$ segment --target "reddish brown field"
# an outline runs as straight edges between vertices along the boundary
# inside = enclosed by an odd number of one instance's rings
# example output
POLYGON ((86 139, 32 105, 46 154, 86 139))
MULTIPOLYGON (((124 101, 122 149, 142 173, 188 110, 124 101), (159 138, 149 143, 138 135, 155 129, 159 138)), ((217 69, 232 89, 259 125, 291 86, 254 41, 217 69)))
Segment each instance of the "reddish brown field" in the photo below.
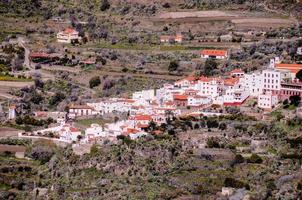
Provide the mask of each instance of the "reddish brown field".
POLYGON ((26 148, 24 146, 14 145, 0 145, 0 153, 2 153, 6 151, 13 152, 25 152, 26 148))
POLYGON ((0 127, 0 138, 3 137, 11 137, 18 136, 18 133, 21 131, 19 130, 7 127, 0 127))

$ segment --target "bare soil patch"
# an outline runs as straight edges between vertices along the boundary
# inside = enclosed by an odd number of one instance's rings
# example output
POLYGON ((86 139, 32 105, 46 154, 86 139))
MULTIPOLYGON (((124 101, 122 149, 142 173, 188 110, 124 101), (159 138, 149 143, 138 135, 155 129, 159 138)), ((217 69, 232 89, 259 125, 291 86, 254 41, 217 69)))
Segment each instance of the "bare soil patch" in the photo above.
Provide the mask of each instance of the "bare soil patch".
POLYGON ((235 24, 236 27, 245 27, 250 26, 248 27, 263 28, 276 28, 284 26, 288 26, 294 24, 294 21, 290 20, 290 19, 272 18, 244 18, 240 19, 234 19, 230 21, 235 24))
POLYGON ((8 151, 11 152, 25 152, 26 148, 24 146, 14 145, 0 145, 0 153, 8 151))
POLYGON ((7 127, 0 127, 0 138, 3 137, 11 137, 18 136, 18 133, 21 131, 13 128, 7 127))
POLYGON ((157 18, 166 19, 171 19, 188 18, 211 18, 218 17, 216 18, 225 17, 237 17, 238 15, 225 12, 221 11, 213 10, 211 11, 202 11, 184 12, 169 12, 160 14, 157 18))

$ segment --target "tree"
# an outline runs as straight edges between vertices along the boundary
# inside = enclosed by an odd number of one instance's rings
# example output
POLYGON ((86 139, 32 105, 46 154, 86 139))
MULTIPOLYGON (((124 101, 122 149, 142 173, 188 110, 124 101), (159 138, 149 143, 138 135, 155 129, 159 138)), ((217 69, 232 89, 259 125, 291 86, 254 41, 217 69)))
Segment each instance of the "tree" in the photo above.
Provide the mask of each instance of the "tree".
POLYGON ((179 65, 180 64, 176 61, 171 61, 168 67, 168 69, 170 72, 175 71, 178 69, 179 65))
POLYGON ((44 164, 49 161, 54 153, 50 148, 41 146, 38 146, 34 148, 33 149, 31 153, 31 156, 33 159, 38 160, 43 164, 44 164))
POLYGON ((300 80, 301 82, 302 80, 302 68, 301 71, 300 69, 296 75, 296 78, 300 80))
POLYGON ((96 77, 92 77, 89 82, 90 89, 91 88, 93 88, 100 85, 101 81, 99 76, 94 76, 96 77))
POLYGON ((110 8, 110 4, 108 0, 102 0, 101 3, 101 8, 100 6, 101 11, 104 11, 110 8))
POLYGON ((219 129, 221 130, 225 130, 227 127, 226 123, 223 122, 219 124, 219 129))
POLYGON ((259 164, 263 162, 262 158, 256 154, 252 154, 250 158, 247 160, 249 164, 250 163, 255 163, 259 164))
POLYGON ((56 94, 50 98, 49 103, 51 106, 57 105, 58 103, 65 99, 65 95, 61 92, 56 92, 58 93, 54 93, 56 94))
POLYGON ((207 59, 204 66, 204 74, 208 76, 212 75, 214 74, 216 69, 217 69, 217 63, 211 58, 209 59, 207 59))
POLYGON ((293 106, 298 106, 299 105, 301 101, 301 97, 297 95, 292 95, 294 96, 290 96, 289 101, 290 99, 290 104, 295 105, 293 106))
POLYGON ((219 142, 214 139, 216 138, 209 138, 207 141, 207 147, 210 148, 220 148, 220 146, 219 142))

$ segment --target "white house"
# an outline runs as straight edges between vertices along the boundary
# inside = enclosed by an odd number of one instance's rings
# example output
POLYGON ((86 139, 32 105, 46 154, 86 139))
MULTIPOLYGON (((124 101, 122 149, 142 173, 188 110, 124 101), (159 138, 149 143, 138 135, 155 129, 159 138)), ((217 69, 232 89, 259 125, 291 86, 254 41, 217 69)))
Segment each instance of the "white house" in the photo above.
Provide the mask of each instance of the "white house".
POLYGON ((297 53, 298 55, 302 55, 302 47, 298 47, 297 49, 297 53))
POLYGON ((78 136, 81 135, 81 131, 78 130, 78 129, 67 124, 65 124, 59 131, 59 135, 61 140, 70 141, 76 141, 78 140, 78 136))
POLYGON ((90 116, 99 114, 100 113, 96 111, 91 107, 87 105, 71 105, 69 108, 69 112, 68 117, 73 119, 77 117, 90 116))
POLYGON ((245 73, 243 70, 239 69, 235 69, 231 71, 230 74, 232 77, 237 77, 241 78, 244 77, 245 73))
POLYGON ((271 92, 267 92, 264 94, 260 94, 258 97, 258 107, 265 109, 269 109, 269 110, 274 108, 278 103, 278 96, 271 93, 271 92))
POLYGON ((227 106, 232 106, 241 105, 249 96, 249 91, 245 87, 241 85, 240 80, 239 78, 228 78, 230 79, 225 79, 224 82, 225 92, 223 96, 223 104, 227 106))
POLYGON ((195 89, 199 91, 198 94, 198 95, 203 96, 211 96, 212 98, 215 97, 219 96, 222 90, 223 86, 222 81, 218 78, 210 78, 202 76, 199 79, 195 85, 195 89))
POLYGON ((71 43, 72 41, 79 40, 82 38, 80 37, 79 36, 79 32, 71 28, 68 28, 63 31, 60 31, 57 35, 57 41, 63 43, 71 43))
POLYGON ((201 56, 201 58, 205 59, 209 58, 220 59, 228 59, 228 51, 224 50, 217 50, 209 49, 205 49, 203 50, 202 50, 200 54, 201 56))
POLYGON ((131 97, 135 100, 138 100, 143 99, 149 102, 154 99, 155 99, 155 90, 153 89, 149 90, 144 90, 136 92, 133 93, 133 97, 131 97))
POLYGON ((16 117, 16 106, 15 105, 11 105, 10 107, 9 105, 8 118, 9 120, 17 118, 16 117))
POLYGON ((260 71, 257 71, 252 73, 246 74, 243 76, 245 77, 240 80, 244 86, 248 89, 250 96, 257 97, 258 95, 263 93, 263 80, 262 75, 260 71))
POLYGON ((279 91, 281 88, 281 75, 280 71, 272 69, 267 69, 262 71, 263 85, 263 92, 270 91, 274 93, 277 91, 279 91))
POLYGON ((213 101, 212 100, 209 96, 205 96, 196 95, 192 96, 189 96, 188 99, 188 106, 196 107, 209 104, 213 101))
POLYGON ((91 124, 91 127, 87 128, 85 131, 85 136, 84 141, 86 142, 90 142, 99 137, 104 137, 108 136, 101 126, 97 124, 91 124))

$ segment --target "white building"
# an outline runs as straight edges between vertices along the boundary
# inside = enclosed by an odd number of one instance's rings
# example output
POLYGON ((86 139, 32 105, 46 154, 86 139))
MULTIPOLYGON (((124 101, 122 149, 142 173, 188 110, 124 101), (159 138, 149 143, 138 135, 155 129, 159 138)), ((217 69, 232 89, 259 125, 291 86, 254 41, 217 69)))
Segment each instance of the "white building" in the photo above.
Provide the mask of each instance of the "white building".
POLYGON ((188 99, 188 106, 196 107, 209 104, 213 101, 212 100, 209 96, 204 96, 197 95, 193 96, 189 96, 188 99))
POLYGON ((64 31, 60 31, 57 35, 57 41, 63 43, 71 43, 73 41, 79 40, 82 38, 80 37, 79 36, 79 32, 73 29, 69 28, 65 29, 64 31))
POLYGON ((209 58, 220 59, 228 59, 228 51, 224 50, 218 50, 208 49, 204 49, 206 50, 202 50, 200 54, 201 56, 201 58, 205 59, 209 58))
POLYGON ((16 117, 16 106, 15 105, 11 105, 10 107, 9 105, 8 118, 10 120, 17 118, 16 117))
POLYGON ((149 90, 144 90, 136 92, 133 93, 133 97, 131 97, 135 100, 139 100, 142 99, 147 101, 150 102, 150 101, 155 99, 155 90, 153 89, 149 90))
POLYGON ((87 105, 71 105, 69 108, 69 112, 68 117, 72 119, 74 119, 78 117, 89 116, 91 116, 99 114, 99 112, 95 111, 93 108, 87 105))
POLYGON ((263 80, 262 75, 260 71, 257 71, 252 73, 246 74, 245 74, 243 79, 240 80, 244 86, 248 89, 250 96, 256 97, 261 94, 263 93, 263 80))
POLYGON ((219 96, 221 93, 223 88, 223 84, 221 80, 218 78, 212 78, 204 77, 200 77, 196 84, 194 89, 199 90, 198 95, 203 96, 209 96, 213 98, 219 96))
POLYGON ((59 135, 61 140, 70 141, 76 141, 78 140, 78 136, 81 135, 81 131, 78 130, 78 129, 67 124, 65 124, 61 129, 59 132, 59 135))
POLYGON ((91 124, 91 127, 87 128, 85 131, 85 136, 84 141, 89 143, 90 142, 91 142, 97 138, 100 137, 106 137, 108 136, 101 126, 97 124, 91 124))
POLYGON ((258 107, 265 109, 273 109, 278 103, 278 97, 277 95, 273 95, 271 92, 267 92, 264 94, 260 94, 258 97, 258 107))
POLYGON ((281 88, 281 75, 280 71, 272 69, 267 69, 262 71, 263 85, 263 92, 270 91, 275 92, 280 90, 281 88))
POLYGON ((297 49, 297 53, 298 55, 302 55, 302 47, 298 47, 297 49))
POLYGON ((227 106, 232 106, 232 105, 236 106, 237 105, 241 105, 249 96, 249 92, 247 88, 242 85, 239 78, 229 78, 224 80, 224 87, 223 104, 227 106))

